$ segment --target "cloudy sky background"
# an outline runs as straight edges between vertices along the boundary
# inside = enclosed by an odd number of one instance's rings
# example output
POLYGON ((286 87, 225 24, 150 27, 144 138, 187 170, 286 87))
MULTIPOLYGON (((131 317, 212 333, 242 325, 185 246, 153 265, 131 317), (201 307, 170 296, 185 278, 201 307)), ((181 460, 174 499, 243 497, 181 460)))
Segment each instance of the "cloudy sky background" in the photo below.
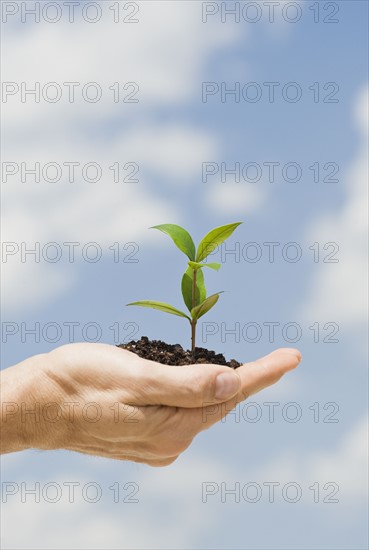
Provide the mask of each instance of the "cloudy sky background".
MULTIPOLYGON (((20 84, 58 82, 65 92, 57 103, 22 101, 19 93, 2 100, 3 162, 33 163, 97 162, 103 170, 100 182, 85 182, 77 169, 74 183, 68 181, 66 169, 59 183, 35 182, 29 175, 23 183, 19 173, 2 182, 2 240, 30 247, 56 241, 64 252, 57 263, 15 255, 2 258, 2 368, 69 341, 64 323, 78 322, 74 341, 83 341, 82 327, 92 322, 101 326, 101 342, 117 343, 110 327, 119 322, 121 342, 132 332, 189 346, 188 326, 181 320, 157 312, 123 307, 127 302, 146 298, 167 301, 181 307, 179 283, 185 262, 164 235, 146 229, 153 224, 178 223, 187 228, 198 242, 211 227, 235 221, 244 221, 227 245, 245 250, 248 242, 258 243, 263 253, 258 263, 227 255, 220 273, 206 273, 209 291, 228 290, 200 325, 199 338, 205 322, 217 323, 219 331, 202 344, 246 362, 282 346, 297 346, 304 356, 301 366, 276 386, 253 398, 263 412, 259 422, 251 422, 246 409, 198 437, 182 457, 169 468, 157 469, 63 452, 43 453, 32 451, 2 458, 2 483, 95 482, 101 485, 104 497, 97 503, 87 503, 80 497, 70 504, 65 492, 59 503, 22 501, 18 493, 2 505, 2 544, 4 548, 145 548, 367 549, 367 412, 367 319, 366 315, 367 241, 367 4, 363 2, 337 2, 338 14, 321 2, 318 22, 314 23, 313 2, 301 2, 301 20, 290 24, 282 14, 282 1, 271 24, 261 2, 261 21, 220 22, 220 12, 202 23, 202 2, 152 2, 138 2, 137 23, 113 23, 112 2, 100 2, 102 18, 94 24, 82 20, 83 1, 76 8, 75 23, 68 23, 66 9, 58 23, 21 21, 20 11, 3 23, 2 53, 3 81, 20 84), (271 184, 265 167, 259 182, 222 180, 220 172, 202 182, 202 163, 299 163, 303 172, 299 182, 284 181, 279 168, 271 184), (219 94, 202 103, 202 82, 259 83, 263 93, 259 102, 221 102, 219 94), (259 502, 221 500, 221 492, 202 503, 203 482, 232 485, 256 482, 264 489, 259 502), (22 335, 21 324, 28 328, 55 323, 64 328, 57 343, 22 335), (114 482, 139 484, 138 503, 114 503, 110 487, 114 482), (115 103, 110 88, 115 83, 137 82, 139 103, 115 103), (138 164, 138 182, 114 182, 110 167, 116 162, 138 164), (227 329, 256 322, 262 329, 259 341, 251 342, 254 335, 222 338, 221 321, 227 329), (104 93, 98 103, 83 102, 78 91, 87 82, 97 82, 104 93), (304 94, 296 104, 283 100, 280 91, 287 82, 297 82, 304 94), (292 482, 300 485, 303 497, 296 504, 283 500, 280 487, 292 482), (102 259, 95 263, 85 261, 80 253, 84 245, 95 241, 102 249, 102 259), (293 241, 303 250, 301 260, 295 263, 282 259, 281 248, 293 241), (299 422, 287 422, 280 413, 284 405, 294 401, 303 413, 299 422), (285 339, 281 328, 291 322, 301 326, 301 339, 294 343, 285 339), (326 162, 339 165, 338 182, 323 182, 326 162), (75 102, 69 103, 64 82, 80 82, 75 102), (323 89, 331 81, 340 86, 334 104, 322 101, 333 88, 323 89), (322 262, 334 248, 324 248, 325 243, 338 243, 337 263, 322 262), (332 489, 326 483, 338 484, 338 503, 322 502, 332 489), (274 503, 268 502, 267 482, 280 483, 274 503), (78 242, 75 262, 69 262, 65 242, 78 242), (279 82, 274 103, 270 102, 265 82, 279 82), (269 262, 266 242, 279 242, 274 262, 269 262), (275 421, 269 423, 266 402, 278 402, 275 421), (119 241, 122 261, 114 263, 111 246, 119 241), (314 183, 311 165, 320 163, 320 183, 314 183), (319 82, 320 100, 315 104, 310 86, 319 82), (266 323, 280 323, 271 342, 266 323), (311 485, 320 484, 319 502, 315 504, 311 485), (337 326, 336 342, 323 342, 337 326), (314 263, 312 246, 320 251, 320 261, 314 263), (319 342, 315 342, 312 326, 319 326, 319 342), (319 410, 319 421, 314 423, 313 410, 319 410), (20 331, 6 336, 12 325, 20 331), (138 262, 128 262, 130 252, 138 262)), ((119 2, 121 20, 134 9, 119 2)), ((223 261, 220 252, 213 259, 223 261)))

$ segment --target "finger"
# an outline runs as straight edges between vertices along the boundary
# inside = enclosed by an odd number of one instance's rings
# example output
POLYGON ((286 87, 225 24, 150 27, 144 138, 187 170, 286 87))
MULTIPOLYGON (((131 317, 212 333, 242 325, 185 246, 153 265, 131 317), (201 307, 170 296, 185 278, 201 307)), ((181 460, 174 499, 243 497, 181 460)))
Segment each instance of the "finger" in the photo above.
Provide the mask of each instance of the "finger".
POLYGON ((206 429, 223 418, 240 402, 246 399, 250 396, 275 383, 287 372, 297 367, 301 359, 301 355, 298 350, 290 348, 281 348, 262 358, 254 362, 247 363, 238 368, 237 371, 241 380, 241 388, 237 395, 232 398, 225 403, 217 404, 210 404, 198 411, 198 418, 201 426, 201 430, 206 429))
POLYGON ((237 397, 240 402, 250 396, 275 383, 287 372, 297 367, 301 360, 301 354, 298 349, 290 348, 280 348, 254 362, 247 363, 241 366, 237 371, 241 379, 241 392, 237 397))
POLYGON ((155 467, 163 467, 171 465, 171 464, 177 460, 178 456, 174 456, 176 457, 172 457, 164 459, 156 460, 151 460, 145 462, 150 466, 155 467))
POLYGON ((140 382, 141 392, 136 393, 136 403, 142 405, 163 405, 187 408, 199 408, 207 404, 223 402, 238 394, 241 389, 241 378, 232 368, 220 365, 197 364, 185 366, 171 366, 143 360, 137 372, 137 382, 140 382))

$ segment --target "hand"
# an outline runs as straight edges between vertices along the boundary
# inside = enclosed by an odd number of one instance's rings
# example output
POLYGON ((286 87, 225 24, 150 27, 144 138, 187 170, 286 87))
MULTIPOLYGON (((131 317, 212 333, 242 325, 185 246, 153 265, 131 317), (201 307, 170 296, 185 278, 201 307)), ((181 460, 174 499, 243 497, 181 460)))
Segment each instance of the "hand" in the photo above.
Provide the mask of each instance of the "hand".
MULTIPOLYGON (((241 401, 279 380, 283 374, 297 366, 301 358, 297 350, 286 348, 280 349, 254 362, 244 364, 235 371, 226 366, 212 365, 169 366, 142 359, 132 353, 110 345, 81 343, 62 346, 47 354, 34 357, 4 371, 4 379, 11 387, 11 381, 18 380, 17 389, 21 384, 22 390, 18 395, 18 407, 5 408, 7 419, 18 432, 18 443, 14 449, 14 443, 4 452, 28 448, 51 449, 64 449, 111 458, 146 463, 156 467, 170 464, 189 446, 196 434, 222 419, 241 401), (22 406, 26 412, 33 408, 35 414, 25 412, 22 418, 22 406), (223 389, 215 383, 224 381, 223 389)), ((7 401, 12 402, 8 391, 7 401)))

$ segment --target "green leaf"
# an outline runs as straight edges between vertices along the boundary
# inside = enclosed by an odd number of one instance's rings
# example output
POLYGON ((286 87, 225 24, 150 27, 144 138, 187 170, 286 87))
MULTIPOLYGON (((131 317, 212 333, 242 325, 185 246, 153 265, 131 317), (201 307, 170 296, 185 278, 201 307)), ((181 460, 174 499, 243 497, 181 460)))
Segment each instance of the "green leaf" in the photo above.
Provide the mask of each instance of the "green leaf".
MULTIPOLYGON (((182 280, 182 293, 184 301, 189 311, 191 311, 192 307, 192 297, 193 277, 194 271, 189 267, 184 274, 182 280)), ((204 301, 206 297, 206 291, 203 273, 201 269, 198 269, 196 275, 196 283, 195 304, 197 305, 204 301)))
POLYGON ((199 268, 206 267, 213 269, 217 271, 221 268, 221 264, 215 262, 211 263, 206 263, 206 264, 190 261, 189 260, 188 265, 194 270, 198 270, 199 268))
POLYGON ((200 262, 208 256, 218 246, 231 236, 233 232, 242 222, 234 223, 218 227, 209 232, 201 241, 198 247, 197 253, 195 261, 200 262))
POLYGON ((217 302, 219 298, 219 295, 221 292, 214 294, 205 299, 202 303, 198 305, 191 310, 191 315, 193 319, 197 321, 200 317, 207 313, 217 302))
POLYGON ((191 321, 190 317, 181 311, 177 309, 169 304, 161 302, 149 300, 142 300, 144 301, 139 301, 126 304, 128 306, 139 306, 151 308, 159 310, 168 313, 179 316, 184 317, 191 321))
POLYGON ((186 230, 178 225, 172 224, 164 224, 151 227, 157 229, 167 234, 167 235, 171 237, 177 247, 191 260, 195 260, 195 256, 196 252, 195 246, 191 236, 186 230))

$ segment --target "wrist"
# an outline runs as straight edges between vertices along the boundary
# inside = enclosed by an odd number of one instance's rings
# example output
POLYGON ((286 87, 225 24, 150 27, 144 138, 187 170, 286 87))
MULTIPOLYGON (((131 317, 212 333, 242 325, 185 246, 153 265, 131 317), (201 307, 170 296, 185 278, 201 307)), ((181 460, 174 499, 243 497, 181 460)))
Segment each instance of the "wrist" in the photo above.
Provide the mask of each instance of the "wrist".
POLYGON ((48 379, 46 372, 47 365, 51 359, 49 354, 41 354, 30 358, 1 372, 1 453, 7 453, 34 448, 41 449, 58 449, 63 420, 61 417, 55 420, 55 412, 51 409, 60 410, 59 397, 54 386, 48 379))

